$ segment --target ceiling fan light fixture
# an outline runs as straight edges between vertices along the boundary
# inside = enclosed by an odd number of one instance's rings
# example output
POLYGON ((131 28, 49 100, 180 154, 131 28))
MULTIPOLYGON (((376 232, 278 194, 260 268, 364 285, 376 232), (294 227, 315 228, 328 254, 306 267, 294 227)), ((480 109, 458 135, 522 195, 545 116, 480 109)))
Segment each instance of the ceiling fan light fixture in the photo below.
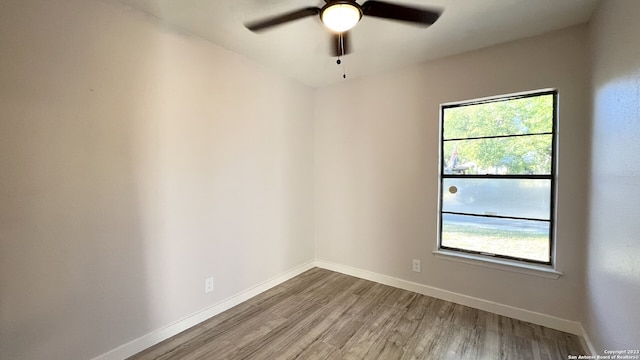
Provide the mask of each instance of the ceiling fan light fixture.
POLYGON ((362 16, 362 11, 358 6, 348 2, 337 2, 327 6, 322 10, 321 19, 325 26, 331 30, 337 32, 344 32, 349 30, 355 26, 358 23, 362 16))

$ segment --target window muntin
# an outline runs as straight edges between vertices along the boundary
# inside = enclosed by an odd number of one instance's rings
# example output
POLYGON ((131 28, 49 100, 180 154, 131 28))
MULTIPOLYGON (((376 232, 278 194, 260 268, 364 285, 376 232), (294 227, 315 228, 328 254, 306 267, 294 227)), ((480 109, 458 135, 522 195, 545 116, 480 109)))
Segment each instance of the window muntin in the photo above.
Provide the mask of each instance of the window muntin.
POLYGON ((441 148, 439 249, 451 250, 536 263, 551 264, 553 248, 555 169, 555 141, 557 92, 551 90, 441 106, 441 148))

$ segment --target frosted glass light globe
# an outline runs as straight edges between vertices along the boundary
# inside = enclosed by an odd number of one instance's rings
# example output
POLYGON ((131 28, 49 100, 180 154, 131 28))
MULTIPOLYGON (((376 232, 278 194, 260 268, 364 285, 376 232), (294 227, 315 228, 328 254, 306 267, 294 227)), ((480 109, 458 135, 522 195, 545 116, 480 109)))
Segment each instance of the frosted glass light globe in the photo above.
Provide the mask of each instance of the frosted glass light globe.
POLYGON ((330 29, 336 32, 344 32, 349 30, 355 26, 359 21, 362 15, 360 9, 353 5, 341 3, 343 4, 334 4, 324 9, 321 16, 322 22, 330 29))

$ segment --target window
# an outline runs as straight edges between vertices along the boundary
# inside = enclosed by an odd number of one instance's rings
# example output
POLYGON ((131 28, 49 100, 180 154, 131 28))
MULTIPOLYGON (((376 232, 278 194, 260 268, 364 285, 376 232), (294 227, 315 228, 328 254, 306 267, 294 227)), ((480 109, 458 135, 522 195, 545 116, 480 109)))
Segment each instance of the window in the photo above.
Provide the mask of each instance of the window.
POLYGON ((481 257, 501 258, 536 264, 552 265, 554 246, 555 166, 557 109, 557 93, 554 89, 451 104, 441 105, 440 191, 439 228, 438 249, 475 254, 481 257))

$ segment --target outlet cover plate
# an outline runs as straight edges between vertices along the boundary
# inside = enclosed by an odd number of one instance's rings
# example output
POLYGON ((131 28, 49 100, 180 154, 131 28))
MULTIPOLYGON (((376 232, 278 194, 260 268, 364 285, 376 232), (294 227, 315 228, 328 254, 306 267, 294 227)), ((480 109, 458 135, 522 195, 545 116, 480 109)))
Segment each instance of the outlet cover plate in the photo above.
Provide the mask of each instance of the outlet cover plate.
POLYGON ((421 272, 421 261, 417 259, 413 259, 412 262, 412 270, 415 272, 421 272))
POLYGON ((210 277, 205 280, 205 293, 208 293, 214 290, 214 278, 212 277, 210 277))

